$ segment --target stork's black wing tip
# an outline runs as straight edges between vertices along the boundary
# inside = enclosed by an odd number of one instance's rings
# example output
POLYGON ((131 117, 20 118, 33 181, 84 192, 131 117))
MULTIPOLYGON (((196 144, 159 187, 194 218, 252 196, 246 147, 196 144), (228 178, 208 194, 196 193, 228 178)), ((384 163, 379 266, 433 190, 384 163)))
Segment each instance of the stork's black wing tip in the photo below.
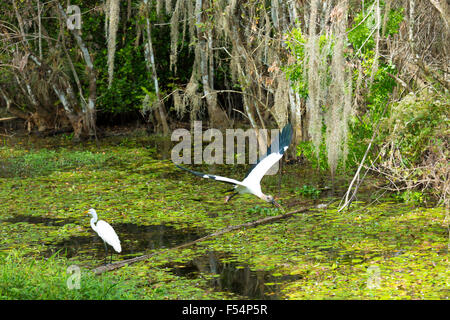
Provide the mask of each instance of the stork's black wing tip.
POLYGON ((292 140, 293 132, 293 128, 291 123, 287 123, 283 129, 282 130, 280 140, 280 150, 281 148, 284 153, 284 148, 289 146, 292 140))
POLYGON ((283 130, 288 129, 288 130, 292 130, 292 124, 289 122, 288 122, 283 129, 283 130))
POLYGON ((180 166, 182 165, 175 164, 176 167, 182 170, 186 171, 191 172, 191 170, 187 168, 180 166))
POLYGON ((283 128, 280 135, 279 136, 279 142, 277 145, 278 149, 274 150, 273 151, 274 146, 272 142, 270 146, 269 146, 267 150, 265 155, 258 160, 256 164, 251 165, 251 166, 245 177, 247 177, 254 168, 265 158, 269 155, 274 152, 279 152, 282 156, 287 149, 287 148, 290 144, 292 140, 293 134, 293 128, 291 123, 287 123, 283 128))
POLYGON ((282 136, 284 133, 290 136, 293 132, 293 128, 291 123, 287 123, 282 130, 282 136))
POLYGON ((203 178, 216 179, 216 176, 196 171, 183 167, 179 165, 175 164, 175 166, 183 170, 191 173, 195 175, 203 178))

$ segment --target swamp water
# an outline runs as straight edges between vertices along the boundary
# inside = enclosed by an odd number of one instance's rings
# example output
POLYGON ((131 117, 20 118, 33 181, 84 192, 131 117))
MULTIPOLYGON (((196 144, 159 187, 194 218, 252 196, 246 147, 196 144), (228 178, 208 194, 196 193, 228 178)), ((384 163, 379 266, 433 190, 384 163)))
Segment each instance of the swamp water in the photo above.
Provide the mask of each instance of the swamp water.
MULTIPOLYGON (((195 230, 177 229, 171 226, 163 225, 140 225, 129 223, 123 223, 121 224, 114 224, 113 227, 121 239, 122 252, 120 254, 114 253, 113 257, 114 261, 126 259, 145 254, 146 251, 174 247, 181 244, 192 241, 202 236, 199 230, 195 230)), ((91 236, 74 236, 57 243, 46 243, 49 249, 46 255, 51 255, 58 251, 64 256, 68 258, 78 256, 89 257, 93 259, 103 259, 105 255, 104 245, 102 240, 93 230, 91 236)), ((108 247, 108 255, 113 250, 109 245, 108 247)))
POLYGON ((209 277, 208 285, 218 291, 231 292, 244 299, 260 299, 267 300, 284 298, 281 292, 281 286, 283 283, 300 279, 301 275, 286 275, 274 276, 272 271, 254 270, 251 265, 240 262, 234 261, 230 255, 225 253, 211 251, 201 256, 199 256, 184 264, 171 264, 167 265, 175 275, 193 279, 201 277, 209 277))
MULTIPOLYGON (((299 275, 274 276, 270 271, 255 270, 251 265, 233 260, 232 254, 210 251, 203 255, 198 256, 186 263, 171 263, 166 265, 174 275, 191 279, 206 277, 211 278, 208 282, 209 286, 217 291, 233 293, 244 299, 278 299, 283 298, 280 289, 282 283, 300 279, 299 275)), ((113 226, 122 239, 122 253, 113 253, 113 262, 145 254, 145 251, 171 248, 197 239, 207 234, 199 230, 179 229, 165 225, 153 225, 145 226, 129 223, 120 223, 113 226)), ((56 253, 69 259, 75 257, 85 260, 90 260, 96 263, 102 262, 105 257, 104 243, 93 230, 91 235, 85 236, 72 236, 57 243, 49 242, 43 242, 47 249, 43 253, 43 257, 50 257, 56 253)), ((51 227, 62 227, 66 225, 76 223, 76 219, 64 219, 36 216, 19 215, 6 219, 0 220, 0 223, 17 224, 30 224, 51 227)), ((112 248, 108 246, 108 262, 112 248)))
MULTIPOLYGON (((121 238, 123 253, 113 255, 113 261, 123 260, 155 251, 158 257, 117 270, 114 275, 139 282, 138 291, 144 286, 148 298, 181 299, 209 299, 223 296, 246 299, 366 299, 381 298, 420 299, 433 298, 448 299, 448 214, 441 208, 428 208, 402 203, 376 187, 377 183, 374 179, 360 193, 349 211, 337 212, 337 206, 348 184, 348 177, 336 183, 335 193, 330 193, 326 177, 322 183, 315 177, 315 171, 296 164, 283 166, 283 176, 267 176, 262 182, 263 190, 276 196, 288 211, 324 203, 330 205, 276 223, 235 231, 183 249, 159 253, 226 227, 254 221, 276 213, 259 200, 249 196, 236 197, 233 202, 224 206, 222 194, 229 187, 195 177, 174 167, 170 160, 170 145, 144 136, 101 140, 99 144, 73 145, 60 139, 39 140, 41 147, 30 138, 24 145, 0 146, 0 197, 0 254, 16 249, 26 254, 30 261, 48 257, 58 251, 63 265, 77 261, 89 270, 102 264, 105 256, 103 242, 89 226, 89 219, 79 214, 90 207, 99 208, 100 218, 110 223, 121 238), (367 290, 367 280, 372 267, 379 268, 379 289, 367 290)), ((241 179, 248 169, 244 166, 200 166, 192 169, 241 179)))

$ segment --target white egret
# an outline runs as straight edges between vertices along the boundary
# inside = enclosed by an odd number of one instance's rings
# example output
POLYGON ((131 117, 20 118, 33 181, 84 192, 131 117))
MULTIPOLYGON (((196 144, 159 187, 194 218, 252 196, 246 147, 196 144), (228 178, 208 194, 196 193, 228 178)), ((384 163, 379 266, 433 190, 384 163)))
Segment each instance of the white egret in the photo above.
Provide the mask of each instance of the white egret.
MULTIPOLYGON (((97 221, 98 219, 97 215, 96 210, 91 208, 86 212, 92 216, 90 223, 92 228, 98 235, 103 241, 105 246, 105 265, 108 252, 107 244, 113 247, 116 252, 121 253, 121 246, 119 238, 112 226, 106 222, 102 220, 97 221)), ((112 262, 112 251, 111 254, 111 258, 110 262, 112 262)))
POLYGON ((274 200, 273 196, 264 194, 261 189, 260 181, 270 168, 281 159, 291 142, 293 131, 292 126, 289 122, 283 129, 279 141, 278 148, 274 148, 274 143, 272 142, 271 146, 267 149, 267 153, 250 169, 243 181, 239 181, 234 179, 215 175, 207 174, 191 170, 178 165, 175 165, 179 168, 201 177, 212 179, 234 185, 234 188, 229 191, 237 191, 228 197, 227 195, 225 202, 228 202, 233 197, 238 194, 242 194, 249 193, 254 195, 265 201, 273 204, 280 208, 282 207, 274 200))

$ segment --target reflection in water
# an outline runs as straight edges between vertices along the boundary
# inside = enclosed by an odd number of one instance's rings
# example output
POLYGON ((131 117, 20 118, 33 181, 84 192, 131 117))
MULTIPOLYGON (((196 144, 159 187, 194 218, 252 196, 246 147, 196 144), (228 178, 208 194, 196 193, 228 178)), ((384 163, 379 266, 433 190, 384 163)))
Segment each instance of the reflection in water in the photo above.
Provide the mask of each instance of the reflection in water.
POLYGON ((299 279, 300 275, 273 276, 271 271, 252 270, 249 265, 236 262, 223 262, 229 260, 226 254, 211 251, 204 255, 197 257, 183 265, 170 265, 174 273, 179 276, 184 276, 190 278, 195 278, 205 274, 218 275, 210 280, 209 285, 219 291, 225 291, 234 293, 238 295, 252 299, 282 299, 281 287, 283 283, 299 279))

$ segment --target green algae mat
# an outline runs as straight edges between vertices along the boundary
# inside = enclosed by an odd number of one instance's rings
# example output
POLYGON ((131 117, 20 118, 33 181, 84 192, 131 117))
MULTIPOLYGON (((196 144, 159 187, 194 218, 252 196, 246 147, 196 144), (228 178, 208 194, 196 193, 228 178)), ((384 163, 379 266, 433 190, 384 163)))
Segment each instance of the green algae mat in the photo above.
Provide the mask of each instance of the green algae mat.
MULTIPOLYGON (((241 196, 224 205, 223 193, 230 187, 195 177, 178 169, 170 161, 171 143, 159 137, 137 134, 105 138, 96 143, 73 144, 67 136, 44 138, 26 137, 4 140, 0 144, 0 299, 448 299, 450 294, 449 243, 448 214, 443 207, 421 206, 402 202, 378 188, 376 179, 369 181, 349 210, 339 213, 337 209, 341 195, 348 185, 349 177, 338 178, 334 192, 330 192, 326 177, 317 178, 315 171, 297 164, 283 166, 283 175, 266 176, 262 181, 262 188, 275 196, 288 212, 303 207, 312 207, 309 211, 273 223, 234 231, 178 250, 166 250, 230 226, 253 221, 281 213, 252 196, 241 196), (114 262, 156 252, 150 259, 97 276, 91 271, 103 263, 104 249, 101 239, 94 233, 84 212, 91 207, 97 210, 99 217, 112 225, 121 239, 123 252, 113 255, 114 262), (329 204, 320 209, 314 208, 319 204, 329 204)), ((206 166, 197 166, 199 170, 242 179, 248 167, 242 165, 206 166)))

